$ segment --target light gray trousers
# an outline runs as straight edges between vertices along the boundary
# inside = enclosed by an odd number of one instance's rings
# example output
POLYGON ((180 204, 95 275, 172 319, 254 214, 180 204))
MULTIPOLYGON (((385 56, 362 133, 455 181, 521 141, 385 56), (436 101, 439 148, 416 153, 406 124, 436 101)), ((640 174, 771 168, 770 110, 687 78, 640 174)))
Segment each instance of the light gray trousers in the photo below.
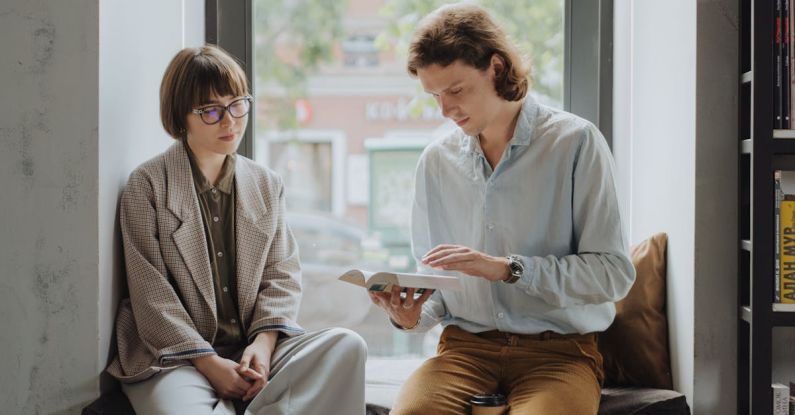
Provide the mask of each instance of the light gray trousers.
MULTIPOLYGON (((299 414, 304 415, 321 414, 360 415, 365 414, 364 391, 364 372, 366 357, 366 345, 359 335, 347 329, 332 328, 285 339, 278 343, 271 362, 271 378, 265 388, 252 400, 245 413, 255 415, 299 414)), ((219 399, 208 380, 192 366, 185 366, 155 376, 151 379, 138 383, 121 385, 137 414, 212 414, 235 415, 235 410, 231 401, 219 399)))

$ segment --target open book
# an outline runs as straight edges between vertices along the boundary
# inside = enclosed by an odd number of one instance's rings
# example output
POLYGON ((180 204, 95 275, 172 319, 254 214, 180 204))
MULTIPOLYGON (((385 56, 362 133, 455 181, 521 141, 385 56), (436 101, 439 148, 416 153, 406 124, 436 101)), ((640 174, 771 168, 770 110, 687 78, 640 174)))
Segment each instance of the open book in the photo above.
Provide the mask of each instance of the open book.
POLYGON ((404 293, 407 288, 417 288, 416 293, 420 294, 426 289, 438 289, 461 290, 460 282, 458 277, 423 274, 397 273, 389 272, 374 272, 355 269, 346 272, 338 279, 352 284, 364 287, 371 291, 390 291, 393 285, 399 285, 404 293))

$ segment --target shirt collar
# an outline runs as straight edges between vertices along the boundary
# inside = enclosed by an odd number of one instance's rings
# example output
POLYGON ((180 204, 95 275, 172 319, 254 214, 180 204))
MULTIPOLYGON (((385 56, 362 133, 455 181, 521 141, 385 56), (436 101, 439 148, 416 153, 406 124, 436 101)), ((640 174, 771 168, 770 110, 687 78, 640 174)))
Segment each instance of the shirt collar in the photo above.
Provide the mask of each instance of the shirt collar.
POLYGON ((198 193, 203 193, 209 191, 214 187, 222 192, 226 194, 232 194, 236 160, 235 154, 227 155, 220 171, 216 186, 214 186, 208 181, 199 168, 194 155, 189 146, 185 145, 189 158, 193 177, 198 193))
POLYGON ((538 113, 538 105, 534 98, 528 93, 525 98, 519 115, 517 121, 512 140, 508 143, 511 145, 519 145, 524 146, 529 145, 534 137, 534 130, 538 113))
MULTIPOLYGON (((538 105, 534 98, 528 93, 525 97, 517 121, 512 139, 508 142, 510 146, 525 146, 529 145, 533 138, 534 129, 538 112, 538 105)), ((478 138, 464 134, 462 136, 462 152, 477 155, 483 154, 478 138)))
POLYGON ((466 134, 462 134, 462 152, 466 154, 477 155, 483 155, 482 149, 480 145, 479 140, 476 136, 471 136, 466 134))

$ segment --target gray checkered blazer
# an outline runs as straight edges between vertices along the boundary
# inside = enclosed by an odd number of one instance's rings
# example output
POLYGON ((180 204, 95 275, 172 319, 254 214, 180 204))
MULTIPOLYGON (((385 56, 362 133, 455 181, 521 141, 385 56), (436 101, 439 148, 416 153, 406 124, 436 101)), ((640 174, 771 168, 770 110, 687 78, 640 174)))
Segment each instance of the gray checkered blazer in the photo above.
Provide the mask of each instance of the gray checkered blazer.
MULTIPOLYGON (((130 297, 121 302, 116 321, 118 351, 107 370, 114 377, 128 383, 144 380, 161 371, 189 364, 189 359, 214 353, 212 345, 217 326, 216 305, 208 250, 199 206, 187 153, 182 143, 177 142, 162 154, 146 162, 133 171, 121 196, 120 219, 130 297)), ((236 209, 237 281, 240 318, 249 340, 262 331, 277 330, 289 335, 301 334, 304 330, 295 322, 301 293, 298 250, 292 234, 284 221, 283 183, 276 174, 246 158, 238 156, 235 173, 237 197, 236 209)))

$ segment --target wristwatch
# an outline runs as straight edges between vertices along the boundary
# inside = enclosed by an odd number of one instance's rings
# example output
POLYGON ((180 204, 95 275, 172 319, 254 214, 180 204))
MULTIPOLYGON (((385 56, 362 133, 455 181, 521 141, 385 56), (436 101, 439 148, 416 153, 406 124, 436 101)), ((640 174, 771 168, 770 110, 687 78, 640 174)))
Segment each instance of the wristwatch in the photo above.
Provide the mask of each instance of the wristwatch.
POLYGON ((508 279, 502 280, 503 283, 510 284, 514 284, 523 274, 524 268, 521 259, 518 255, 510 255, 506 258, 509 260, 510 275, 508 279))

